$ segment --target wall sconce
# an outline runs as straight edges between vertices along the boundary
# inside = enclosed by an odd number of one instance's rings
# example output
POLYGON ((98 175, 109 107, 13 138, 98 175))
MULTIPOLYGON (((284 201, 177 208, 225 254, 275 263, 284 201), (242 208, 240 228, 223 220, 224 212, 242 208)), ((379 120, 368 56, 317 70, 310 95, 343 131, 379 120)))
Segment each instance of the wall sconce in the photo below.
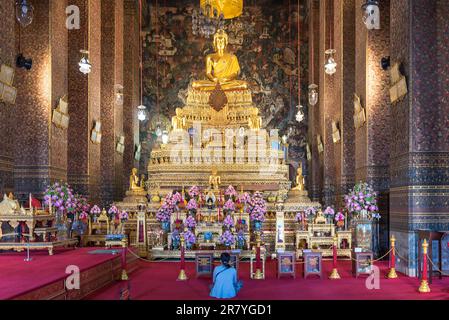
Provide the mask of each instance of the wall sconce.
POLYGON ((19 22, 21 26, 25 28, 26 27, 32 23, 34 15, 34 8, 30 2, 26 0, 16 0, 15 9, 15 13, 17 21, 19 22))
POLYGON ((315 106, 318 102, 319 96, 318 90, 318 86, 316 84, 313 84, 309 85, 309 91, 308 95, 309 103, 311 106, 315 106))
POLYGON ((368 30, 379 29, 380 29, 380 16, 379 1, 371 0, 367 0, 365 4, 362 5, 362 10, 363 14, 362 18, 363 22, 368 30))
POLYGON ((321 135, 317 135, 317 148, 319 153, 323 153, 324 152, 324 148, 323 143, 321 137, 321 135))
POLYGON ((122 155, 124 154, 125 147, 124 142, 125 142, 125 138, 123 135, 119 137, 117 142, 116 149, 117 152, 122 155))
POLYGON ((390 80, 391 84, 390 89, 390 100, 392 104, 394 104, 402 100, 408 93, 408 88, 406 78, 401 72, 400 69, 400 65, 399 63, 395 63, 390 69, 390 80))
POLYGON ((86 75, 87 74, 88 74, 91 72, 92 66, 88 58, 89 51, 85 50, 81 50, 79 51, 83 54, 81 59, 78 65, 79 65, 79 71, 86 75))
POLYGON ((138 120, 143 122, 144 121, 147 119, 146 108, 147 110, 146 106, 142 105, 141 105, 137 107, 138 111, 137 117, 138 115, 138 120))
POLYGON ((309 144, 307 144, 306 147, 306 156, 308 161, 311 161, 312 159, 311 149, 309 144))
POLYGON ((100 144, 101 142, 102 135, 101 130, 101 122, 99 121, 95 121, 95 125, 91 133, 91 141, 95 144, 100 144))
POLYGON ((14 104, 16 99, 17 93, 17 89, 13 86, 13 82, 15 74, 15 70, 11 67, 4 64, 2 64, 0 70, 0 101, 6 102, 7 103, 14 104))
POLYGON ((68 114, 68 104, 66 100, 67 99, 64 95, 64 97, 60 99, 59 104, 57 108, 53 110, 52 122, 54 123, 56 127, 63 129, 67 129, 69 125, 69 122, 70 118, 68 114))
POLYGON ((136 146, 136 149, 134 157, 136 161, 140 161, 141 155, 141 153, 142 147, 140 143, 136 146))
POLYGON ((325 54, 329 56, 325 65, 325 71, 328 75, 332 75, 336 73, 337 69, 336 71, 337 64, 333 56, 336 52, 336 50, 334 49, 329 49, 325 51, 325 54))
POLYGON ((390 58, 390 56, 386 56, 388 57, 383 57, 381 60, 381 66, 384 71, 388 70, 391 65, 390 58))
POLYGON ((123 105, 124 99, 124 92, 123 94, 124 87, 120 84, 116 84, 115 86, 116 104, 119 105, 123 105))
POLYGON ((334 144, 338 143, 341 139, 341 136, 339 128, 339 123, 335 122, 337 121, 332 121, 332 136, 334 144))
POLYGON ((354 124, 356 129, 361 128, 364 124, 366 120, 366 117, 365 110, 361 104, 361 101, 359 96, 355 93, 354 94, 354 124))
POLYGON ((21 52, 17 57, 16 60, 16 66, 19 68, 23 68, 27 70, 31 70, 33 63, 32 59, 30 58, 25 58, 21 52))

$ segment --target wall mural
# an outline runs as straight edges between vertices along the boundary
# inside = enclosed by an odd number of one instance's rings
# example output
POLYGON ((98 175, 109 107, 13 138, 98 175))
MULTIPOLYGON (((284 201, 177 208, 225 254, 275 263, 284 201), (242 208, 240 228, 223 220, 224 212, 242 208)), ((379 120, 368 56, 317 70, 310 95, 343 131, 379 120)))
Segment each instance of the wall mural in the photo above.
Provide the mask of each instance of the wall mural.
MULTIPOLYGON (((278 128, 281 136, 285 134, 289 136, 290 150, 290 158, 295 165, 300 161, 304 162, 307 127, 307 117, 300 125, 295 119, 298 102, 297 22, 298 12, 296 1, 287 2, 265 1, 254 6, 245 6, 243 16, 225 22, 225 28, 230 38, 229 49, 238 56, 241 68, 240 78, 246 80, 251 86, 254 104, 259 108, 267 129, 278 128)), ((175 114, 175 108, 184 106, 188 87, 191 81, 205 78, 205 56, 213 51, 212 40, 192 33, 192 11, 199 8, 199 3, 181 5, 158 3, 157 7, 154 0, 148 0, 144 9, 144 103, 148 108, 149 119, 141 125, 141 135, 142 147, 141 168, 146 168, 148 157, 155 139, 155 124, 164 119, 171 119, 175 114)), ((306 106, 308 76, 307 72, 308 56, 307 32, 301 31, 300 37, 301 47, 300 53, 301 69, 301 104, 306 106)), ((301 30, 307 30, 305 20, 305 5, 300 5, 300 14, 301 30)))

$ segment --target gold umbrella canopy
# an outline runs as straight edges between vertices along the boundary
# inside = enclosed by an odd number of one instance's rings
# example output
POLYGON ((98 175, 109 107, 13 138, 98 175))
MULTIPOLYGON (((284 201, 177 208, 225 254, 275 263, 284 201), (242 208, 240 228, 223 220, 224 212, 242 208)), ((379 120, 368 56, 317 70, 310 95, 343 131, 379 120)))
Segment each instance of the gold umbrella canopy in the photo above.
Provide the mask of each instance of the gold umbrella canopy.
POLYGON ((212 6, 208 16, 213 17, 214 15, 214 9, 218 10, 217 11, 217 16, 223 13, 225 19, 230 19, 235 18, 239 16, 243 13, 243 0, 200 0, 200 4, 202 9, 205 14, 206 12, 206 6, 208 5, 212 6))

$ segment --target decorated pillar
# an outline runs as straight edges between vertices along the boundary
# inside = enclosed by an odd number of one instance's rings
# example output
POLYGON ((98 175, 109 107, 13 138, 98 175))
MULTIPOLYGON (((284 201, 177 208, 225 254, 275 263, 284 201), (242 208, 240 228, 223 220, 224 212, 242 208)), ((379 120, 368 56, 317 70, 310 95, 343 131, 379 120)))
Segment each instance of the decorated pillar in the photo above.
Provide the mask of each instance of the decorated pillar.
POLYGON ((283 203, 277 203, 276 206, 276 228, 275 249, 276 253, 279 250, 284 250, 286 249, 285 238, 285 212, 283 211, 283 207, 284 207, 283 203))
MULTIPOLYGON (((67 130, 58 128, 51 122, 53 109, 57 107, 61 98, 68 95, 67 80, 67 31, 65 21, 66 17, 65 12, 67 1, 45 0, 33 2, 35 19, 26 29, 22 28, 20 37, 15 37, 16 42, 10 50, 15 53, 20 41, 20 47, 24 57, 33 59, 32 69, 15 68, 16 73, 15 82, 18 92, 16 103, 14 109, 14 122, 10 132, 6 135, 14 138, 14 190, 17 197, 26 200, 30 193, 37 195, 42 194, 48 184, 57 180, 67 180, 67 130)), ((15 35, 19 34, 19 24, 15 24, 15 35)), ((6 7, 1 9, 14 11, 14 7, 6 7)), ((9 153, 10 151, 8 143, 4 138, 9 153)), ((13 24, 8 29, 13 30, 13 24)))
POLYGON ((355 0, 355 9, 359 14, 355 15, 356 38, 355 81, 354 110, 355 142, 355 176, 356 182, 360 181, 369 183, 379 195, 379 206, 382 217, 379 225, 375 225, 373 249, 377 252, 385 252, 388 247, 388 198, 390 151, 386 146, 391 140, 389 89, 389 73, 381 68, 381 59, 390 55, 390 15, 389 11, 390 1, 380 1, 381 30, 368 30, 362 20, 361 8, 365 1, 361 0, 355 0))
POLYGON ((123 37, 123 0, 101 0, 102 19, 101 58, 102 58, 101 75, 101 115, 102 131, 101 154, 101 171, 102 203, 107 204, 119 199, 121 194, 123 179, 123 153, 117 146, 123 134, 123 37))
POLYGON ((140 55, 139 38, 140 34, 139 27, 139 14, 137 1, 129 0, 124 0, 124 32, 126 39, 124 49, 124 65, 126 68, 124 74, 124 94, 123 117, 123 128, 125 148, 123 158, 123 169, 126 174, 123 178, 123 193, 128 190, 129 182, 127 178, 129 174, 134 167, 138 168, 138 161, 135 160, 135 148, 139 140, 139 123, 137 117, 137 106, 140 105, 140 97, 139 93, 140 87, 140 76, 139 69, 140 61, 139 57, 140 55))
MULTIPOLYGON (((313 106, 308 102, 309 114, 308 146, 310 151, 308 160, 309 168, 309 172, 311 172, 308 185, 309 195, 312 201, 321 201, 321 196, 322 164, 320 161, 320 154, 317 145, 317 135, 321 133, 319 132, 320 124, 319 119, 320 108, 319 103, 313 106)), ((320 81, 320 55, 320 2, 315 0, 308 2, 309 6, 309 60, 309 85, 314 84, 319 85, 320 81)))
MULTIPOLYGON (((0 195, 14 191, 14 186, 13 174, 14 168, 14 137, 8 134, 13 130, 14 116, 17 104, 9 104, 5 103, 0 100, 0 136, 5 137, 9 135, 9 139, 3 139, 0 148, 0 195)), ((13 0, 0 1, 0 30, 3 30, 0 34, 0 63, 14 68, 15 60, 15 24, 16 24, 14 7, 15 1, 13 0)), ((17 87, 17 79, 15 79, 12 84, 17 87)))
MULTIPOLYGON (((449 205, 447 200, 449 196, 449 127, 446 122, 449 111, 449 81, 447 75, 449 71, 449 51, 447 45, 449 41, 449 25, 447 19, 449 11, 446 1, 404 0, 391 0, 391 27, 390 31, 391 41, 391 65, 400 64, 399 72, 407 79, 407 94, 391 106, 391 117, 392 137, 391 142, 390 229, 397 239, 396 246, 396 253, 405 258, 398 261, 397 270, 411 276, 416 276, 418 243, 416 231, 420 229, 441 230, 449 230, 449 205)), ((438 259, 435 254, 432 260, 436 263, 438 259)))
POLYGON ((96 128, 97 138, 105 127, 101 123, 101 62, 101 1, 93 0, 73 0, 72 4, 79 7, 81 20, 80 29, 71 30, 69 34, 69 102, 70 120, 68 145, 69 161, 69 167, 68 178, 69 182, 76 191, 89 196, 89 200, 93 203, 99 203, 100 197, 101 169, 100 165, 101 153, 101 139, 92 139, 92 130, 96 128), (92 66, 92 71, 88 74, 80 73, 78 64, 82 55, 79 50, 89 50, 88 57, 92 66))

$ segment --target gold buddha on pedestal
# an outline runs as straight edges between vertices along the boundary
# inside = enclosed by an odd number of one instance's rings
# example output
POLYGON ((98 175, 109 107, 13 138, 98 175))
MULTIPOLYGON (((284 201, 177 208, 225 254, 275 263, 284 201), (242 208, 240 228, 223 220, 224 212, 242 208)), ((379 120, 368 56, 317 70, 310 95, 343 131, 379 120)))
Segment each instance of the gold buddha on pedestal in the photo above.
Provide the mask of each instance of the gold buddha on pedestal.
POLYGON ((193 82, 192 87, 197 90, 210 91, 214 90, 217 87, 218 83, 223 91, 242 90, 249 88, 246 81, 236 79, 240 73, 240 66, 237 57, 233 54, 227 52, 228 36, 223 29, 217 31, 214 37, 214 47, 215 51, 213 54, 209 54, 206 59, 206 73, 208 80, 199 80, 193 82))

